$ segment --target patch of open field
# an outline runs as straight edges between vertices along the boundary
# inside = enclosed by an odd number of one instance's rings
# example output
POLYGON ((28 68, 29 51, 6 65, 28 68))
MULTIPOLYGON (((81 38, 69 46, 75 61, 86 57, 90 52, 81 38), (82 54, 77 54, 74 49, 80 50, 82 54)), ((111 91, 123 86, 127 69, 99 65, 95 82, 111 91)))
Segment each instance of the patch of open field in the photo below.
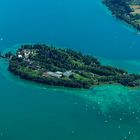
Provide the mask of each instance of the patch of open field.
POLYGON ((132 14, 140 14, 140 5, 130 5, 130 7, 133 11, 132 14))

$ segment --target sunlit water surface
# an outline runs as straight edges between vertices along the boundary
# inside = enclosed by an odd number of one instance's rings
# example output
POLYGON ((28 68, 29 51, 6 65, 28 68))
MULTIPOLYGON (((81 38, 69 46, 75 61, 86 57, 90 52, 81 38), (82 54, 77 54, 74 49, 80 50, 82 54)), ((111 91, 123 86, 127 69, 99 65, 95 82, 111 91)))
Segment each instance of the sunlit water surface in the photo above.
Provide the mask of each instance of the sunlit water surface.
MULTIPOLYGON (((57 139, 66 140, 139 140, 140 138, 140 89, 131 89, 118 85, 105 85, 96 87, 90 90, 80 90, 45 86, 22 80, 14 76, 7 71, 8 63, 4 60, 0 59, 0 139, 5 140, 59 140, 57 139)), ((45 0, 24 1, 12 0, 0 0, 0 39, 0 50, 4 52, 10 50, 14 51, 17 46, 16 44, 27 43, 44 43, 53 44, 62 47, 72 48, 98 57, 103 64, 115 66, 126 69, 130 72, 136 73, 140 73, 140 57, 139 53, 140 49, 140 35, 135 30, 114 18, 101 3, 101 1, 93 0, 73 0, 69 1, 45 0)))

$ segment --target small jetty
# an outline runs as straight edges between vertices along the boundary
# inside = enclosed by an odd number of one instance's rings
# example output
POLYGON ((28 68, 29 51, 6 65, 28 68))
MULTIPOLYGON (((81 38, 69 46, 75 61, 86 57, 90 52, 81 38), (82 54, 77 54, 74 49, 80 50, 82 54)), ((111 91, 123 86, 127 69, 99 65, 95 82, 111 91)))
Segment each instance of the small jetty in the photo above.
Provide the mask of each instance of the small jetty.
POLYGON ((0 58, 6 58, 5 55, 3 55, 0 51, 0 58))
POLYGON ((7 58, 5 56, 1 55, 0 54, 0 58, 7 58))
POLYGON ((14 55, 9 51, 8 53, 2 54, 0 51, 0 58, 8 59, 12 59, 10 58, 14 55))

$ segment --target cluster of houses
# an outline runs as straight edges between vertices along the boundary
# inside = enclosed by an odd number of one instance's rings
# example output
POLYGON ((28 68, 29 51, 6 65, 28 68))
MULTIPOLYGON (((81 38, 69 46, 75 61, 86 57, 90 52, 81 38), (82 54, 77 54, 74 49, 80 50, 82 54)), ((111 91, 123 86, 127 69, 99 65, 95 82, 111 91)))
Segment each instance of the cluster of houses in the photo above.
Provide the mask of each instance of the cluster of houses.
POLYGON ((32 55, 36 54, 36 51, 38 50, 32 49, 23 49, 23 50, 18 52, 17 56, 19 57, 17 58, 21 58, 28 59, 30 55, 32 55))
POLYGON ((61 72, 59 71, 55 72, 47 71, 49 72, 44 72, 43 75, 43 77, 48 77, 49 76, 57 78, 62 78, 60 77, 64 76, 68 77, 72 75, 74 73, 71 71, 61 72))
MULTIPOLYGON (((32 69, 39 69, 41 68, 37 65, 32 64, 32 61, 30 61, 29 56, 32 55, 36 54, 36 51, 38 50, 32 49, 23 49, 23 50, 18 52, 17 54, 18 58, 23 58, 24 60, 29 62, 29 67, 32 69)), ((48 71, 46 72, 44 72, 42 76, 45 77, 52 76, 50 77, 61 78, 63 76, 69 77, 70 76, 74 73, 71 71, 62 72, 58 71, 54 72, 48 71)))

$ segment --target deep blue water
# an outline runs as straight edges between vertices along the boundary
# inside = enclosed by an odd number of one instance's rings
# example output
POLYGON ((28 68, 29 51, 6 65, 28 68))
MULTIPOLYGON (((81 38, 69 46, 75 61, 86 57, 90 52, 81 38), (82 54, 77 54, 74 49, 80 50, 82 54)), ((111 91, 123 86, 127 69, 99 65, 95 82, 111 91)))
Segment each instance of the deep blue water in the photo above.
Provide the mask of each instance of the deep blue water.
MULTIPOLYGON (((22 80, 14 76, 7 71, 7 62, 0 59, 0 139, 5 140, 87 140, 122 140, 126 139, 131 140, 140 140, 140 89, 133 90, 117 85, 112 85, 100 86, 88 91, 51 87, 40 85, 22 80)), ((102 58, 102 62, 106 64, 117 65, 126 69, 132 72, 140 72, 140 57, 139 53, 140 49, 140 36, 134 29, 111 16, 105 7, 101 3, 99 0, 58 0, 26 0, 22 1, 16 0, 0 0, 0 39, 0 50, 13 49, 11 48, 17 44, 26 43, 47 43, 62 47, 66 47, 81 51, 88 54, 95 55, 102 58)))
POLYGON ((76 0, 78 1, 73 0, 69 1, 61 0, 38 0, 30 1, 26 0, 22 1, 12 0, 14 1, 6 0, 0 0, 0 35, 4 40, 0 42, 0 46, 2 47, 14 45, 18 43, 33 42, 41 43, 45 42, 59 46, 73 48, 82 51, 86 53, 90 53, 99 56, 114 59, 139 59, 140 41, 140 36, 135 32, 131 31, 124 26, 120 21, 116 21, 116 19, 106 13, 104 6, 103 8, 100 4, 100 0, 76 0))

